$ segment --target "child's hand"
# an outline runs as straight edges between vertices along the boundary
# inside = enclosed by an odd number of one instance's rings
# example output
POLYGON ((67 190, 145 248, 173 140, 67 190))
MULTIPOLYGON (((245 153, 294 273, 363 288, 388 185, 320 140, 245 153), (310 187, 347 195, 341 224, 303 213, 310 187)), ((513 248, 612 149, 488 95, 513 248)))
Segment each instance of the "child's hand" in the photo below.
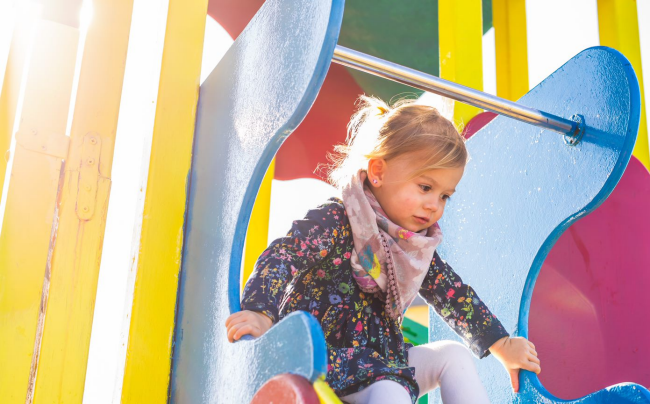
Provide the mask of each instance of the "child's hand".
POLYGON ((238 340, 243 336, 249 334, 256 338, 262 335, 271 328, 273 321, 266 315, 259 312, 245 310, 233 314, 228 317, 225 323, 227 330, 228 341, 233 342, 238 340))
POLYGON ((518 377, 520 369, 528 370, 538 374, 541 372, 540 360, 538 359, 534 344, 523 337, 503 337, 492 345, 489 349, 492 354, 503 364, 510 376, 512 388, 516 394, 519 390, 519 382, 518 377))

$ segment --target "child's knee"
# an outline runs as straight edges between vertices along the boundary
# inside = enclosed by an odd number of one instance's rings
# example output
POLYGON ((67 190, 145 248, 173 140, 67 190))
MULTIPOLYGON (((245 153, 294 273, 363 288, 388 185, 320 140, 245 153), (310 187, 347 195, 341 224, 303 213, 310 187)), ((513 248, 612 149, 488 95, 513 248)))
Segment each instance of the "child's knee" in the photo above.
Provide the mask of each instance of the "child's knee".
POLYGON ((445 356, 449 358, 448 362, 455 363, 461 363, 463 364, 472 363, 473 365, 474 361, 473 356, 470 350, 464 345, 458 342, 452 341, 445 341, 440 348, 444 353, 445 356))
POLYGON ((473 359, 473 356, 470 350, 466 346, 459 342, 455 341, 441 341, 441 349, 450 354, 456 357, 461 358, 473 359))
POLYGON ((476 372, 476 366, 474 362, 474 358, 470 350, 465 346, 457 342, 448 341, 440 348, 443 353, 446 370, 454 373, 459 372, 465 373, 470 372, 476 372))
POLYGON ((473 362, 473 356, 470 350, 464 345, 458 342, 444 340, 414 347, 409 350, 409 365, 417 368, 421 366, 428 368, 436 367, 443 368, 448 363, 466 363, 473 362))

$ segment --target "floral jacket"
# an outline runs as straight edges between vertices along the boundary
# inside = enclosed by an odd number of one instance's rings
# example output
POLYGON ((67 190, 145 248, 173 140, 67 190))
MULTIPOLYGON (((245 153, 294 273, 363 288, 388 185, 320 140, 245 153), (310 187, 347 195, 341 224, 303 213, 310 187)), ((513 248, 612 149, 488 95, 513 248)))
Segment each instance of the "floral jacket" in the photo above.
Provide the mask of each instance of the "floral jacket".
MULTIPOLYGON (((274 241, 260 256, 243 294, 242 309, 263 312, 276 323, 285 316, 297 310, 309 312, 318 319, 323 328, 328 350, 328 370, 326 380, 340 397, 357 392, 374 382, 385 379, 400 383, 408 390, 414 403, 419 394, 414 369, 408 366, 408 350, 412 345, 404 342, 399 322, 390 318, 384 311, 384 303, 375 295, 362 292, 353 278, 350 260, 353 244, 350 225, 341 199, 332 198, 318 208, 309 211, 303 220, 294 221, 287 236, 274 241)), ((489 355, 488 348, 507 333, 501 324, 474 292, 439 256, 436 251, 419 293, 467 344, 474 354, 481 358, 489 355)))

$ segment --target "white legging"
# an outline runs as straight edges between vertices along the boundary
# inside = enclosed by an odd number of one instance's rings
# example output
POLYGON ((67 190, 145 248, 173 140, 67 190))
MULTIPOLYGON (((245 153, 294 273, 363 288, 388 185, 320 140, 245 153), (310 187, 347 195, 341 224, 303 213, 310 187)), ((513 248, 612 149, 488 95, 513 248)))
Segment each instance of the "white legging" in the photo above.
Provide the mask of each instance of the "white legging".
MULTIPOLYGON (((446 404, 467 403, 489 403, 486 391, 480 380, 470 351, 462 344, 450 341, 440 341, 411 348, 408 357, 409 366, 415 368, 415 376, 420 392, 420 397, 440 386, 442 402, 446 404)), ((411 403, 410 396, 403 386, 395 382, 387 380, 382 380, 371 385, 359 392, 351 394, 341 398, 348 404, 364 404, 368 403, 377 404, 407 404, 411 403)))

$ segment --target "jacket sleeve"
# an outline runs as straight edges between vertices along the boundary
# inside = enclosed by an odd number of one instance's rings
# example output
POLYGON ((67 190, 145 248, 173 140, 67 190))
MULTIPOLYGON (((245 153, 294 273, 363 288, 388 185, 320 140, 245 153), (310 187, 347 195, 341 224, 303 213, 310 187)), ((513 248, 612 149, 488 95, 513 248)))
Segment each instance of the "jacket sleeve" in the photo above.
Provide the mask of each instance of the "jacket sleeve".
POLYGON ((346 214, 343 205, 334 200, 330 200, 317 208, 309 211, 304 219, 294 221, 290 230, 286 236, 275 240, 269 246, 259 257, 244 290, 242 300, 242 310, 249 310, 261 312, 270 317, 274 323, 278 321, 278 314, 285 290, 295 275, 307 270, 329 254, 333 247, 342 238, 342 216, 346 214))
POLYGON ((435 310, 443 319, 466 343, 476 356, 483 358, 490 354, 489 348, 498 340, 509 335, 496 317, 478 297, 472 287, 463 283, 459 275, 435 252, 431 265, 420 290, 420 294, 435 310))

